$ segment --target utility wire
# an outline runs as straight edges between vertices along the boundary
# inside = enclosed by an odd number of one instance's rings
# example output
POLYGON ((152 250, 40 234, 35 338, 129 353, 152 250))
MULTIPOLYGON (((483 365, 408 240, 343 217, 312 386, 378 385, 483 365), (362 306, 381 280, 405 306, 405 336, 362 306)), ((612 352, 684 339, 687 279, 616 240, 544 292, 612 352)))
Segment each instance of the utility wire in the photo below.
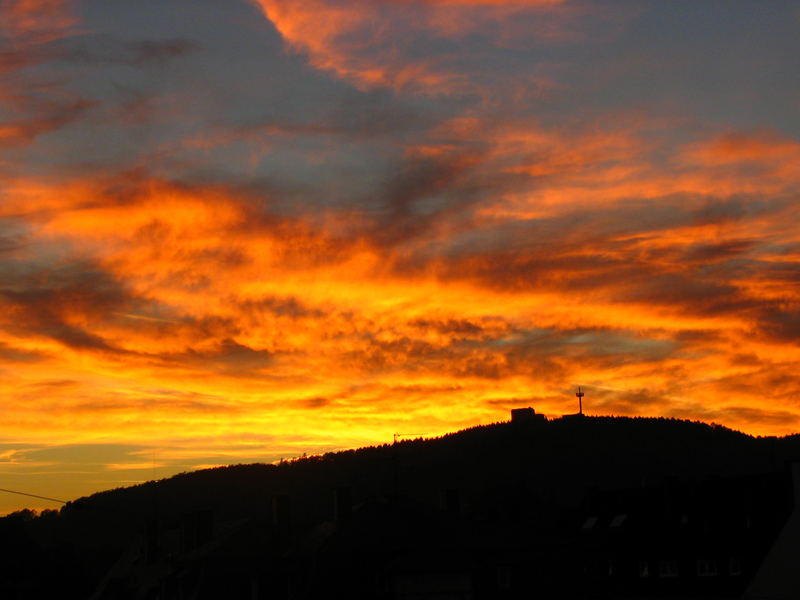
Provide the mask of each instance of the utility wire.
POLYGON ((0 488, 0 492, 4 492, 26 496, 56 502, 63 504, 67 504, 67 501, 65 501, 58 499, 28 493, 12 490, 0 488))

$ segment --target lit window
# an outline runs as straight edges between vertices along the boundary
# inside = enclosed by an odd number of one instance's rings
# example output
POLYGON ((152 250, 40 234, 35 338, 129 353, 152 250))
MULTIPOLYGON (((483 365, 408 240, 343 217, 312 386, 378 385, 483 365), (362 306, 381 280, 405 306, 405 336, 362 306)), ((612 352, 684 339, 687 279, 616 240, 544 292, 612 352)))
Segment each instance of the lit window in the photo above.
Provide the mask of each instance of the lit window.
POLYGON ((589 529, 593 528, 596 523, 597 523, 598 519, 597 517, 591 516, 593 517, 588 517, 585 521, 582 526, 583 529, 589 529))
POLYGON ((698 559, 696 563, 697 569, 697 575, 701 577, 708 577, 717 575, 717 564, 715 560, 703 559, 698 559))
POLYGON ((677 577, 679 574, 678 564, 677 560, 660 560, 659 563, 659 577, 666 578, 677 577))
POLYGON ((640 578, 646 578, 650 576, 649 569, 649 563, 643 559, 638 562, 638 572, 640 578))
POLYGON ((510 566, 500 566, 497 573, 498 579, 498 588, 504 590, 508 590, 512 588, 512 570, 510 566))
POLYGON ((742 573, 742 569, 741 560, 737 557, 731 557, 729 560, 729 575, 734 576, 740 576, 742 573))

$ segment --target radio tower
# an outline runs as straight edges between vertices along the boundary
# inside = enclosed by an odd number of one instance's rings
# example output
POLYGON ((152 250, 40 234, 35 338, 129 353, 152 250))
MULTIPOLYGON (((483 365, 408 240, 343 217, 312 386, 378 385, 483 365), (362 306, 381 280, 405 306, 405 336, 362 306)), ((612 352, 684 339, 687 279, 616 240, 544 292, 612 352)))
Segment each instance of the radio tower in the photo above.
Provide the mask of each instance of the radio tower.
POLYGON ((579 415, 583 415, 582 408, 582 399, 585 394, 582 392, 580 387, 579 385, 578 391, 576 394, 577 399, 578 397, 579 403, 579 415))

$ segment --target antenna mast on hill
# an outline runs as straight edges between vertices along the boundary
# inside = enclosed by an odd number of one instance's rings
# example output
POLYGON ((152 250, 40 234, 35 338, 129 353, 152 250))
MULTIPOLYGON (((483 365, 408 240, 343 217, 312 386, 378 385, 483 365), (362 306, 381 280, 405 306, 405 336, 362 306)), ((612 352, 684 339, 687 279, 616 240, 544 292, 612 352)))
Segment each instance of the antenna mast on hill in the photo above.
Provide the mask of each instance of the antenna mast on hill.
POLYGON ((579 385, 578 391, 576 394, 577 399, 578 397, 579 403, 579 414, 583 416, 582 407, 582 399, 585 394, 582 392, 580 387, 579 385))

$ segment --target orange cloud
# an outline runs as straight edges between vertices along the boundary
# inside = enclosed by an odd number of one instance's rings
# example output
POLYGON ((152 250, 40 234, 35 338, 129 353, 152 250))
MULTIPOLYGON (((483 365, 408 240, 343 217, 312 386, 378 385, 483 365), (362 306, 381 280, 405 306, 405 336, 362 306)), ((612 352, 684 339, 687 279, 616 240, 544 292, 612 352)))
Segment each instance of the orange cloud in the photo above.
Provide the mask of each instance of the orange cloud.
POLYGON ((569 28, 573 16, 581 11, 566 10, 564 0, 393 0, 371 0, 367 2, 332 2, 328 0, 316 0, 300 3, 283 0, 253 0, 292 48, 308 55, 310 63, 317 69, 330 72, 363 88, 379 86, 432 94, 475 92, 481 89, 465 74, 449 64, 453 57, 465 49, 454 46, 444 51, 427 53, 423 58, 415 48, 437 39, 457 39, 490 22, 502 23, 504 30, 496 35, 501 42, 514 34, 514 20, 521 14, 545 18, 543 23, 527 22, 524 37, 534 35, 543 40, 569 39, 575 35, 569 28))
MULTIPOLYGON (((342 236, 342 216, 277 217, 252 197, 222 188, 195 187, 135 178, 12 185, 3 212, 35 228, 28 257, 18 256, 16 273, 3 287, 5 346, 31 362, 6 389, 8 418, 19 435, 57 436, 65 442, 85 441, 84 430, 93 436, 120 435, 132 441, 167 438, 189 421, 188 433, 234 438, 243 432, 266 429, 281 435, 308 427, 346 446, 386 438, 401 421, 434 434, 482 419, 499 419, 497 398, 526 398, 550 414, 568 410, 569 396, 553 393, 572 381, 627 390, 649 389, 668 398, 672 408, 695 397, 689 383, 702 372, 702 380, 744 379, 755 365, 735 358, 746 351, 756 357, 757 370, 780 370, 800 357, 769 329, 792 314, 764 312, 758 286, 746 272, 733 280, 724 274, 729 260, 754 253, 757 241, 734 243, 739 232, 699 225, 674 227, 628 236, 552 228, 547 241, 534 236, 517 250, 485 246, 451 256, 416 257, 414 248, 425 248, 424 237, 409 246, 388 247, 367 234, 342 236), (76 267, 67 271, 37 269, 35 255, 48 248, 62 248, 76 267), (699 278, 682 263, 698 252, 716 256, 720 271, 699 278), (54 382, 46 392, 47 427, 40 412, 24 408, 44 380, 54 382), (715 248, 706 244, 710 233, 718 238, 715 248)), ((732 406, 749 406, 758 395, 743 387, 726 401, 732 406)), ((755 416, 718 407, 730 424, 751 423, 755 416)), ((659 407, 629 404, 628 413, 642 414, 659 407)), ((601 404, 621 410, 620 392, 601 404)), ((779 425, 767 419, 760 431, 773 431, 779 425)))
POLYGON ((76 21, 71 11, 72 5, 72 0, 5 0, 0 8, 0 30, 16 39, 39 43, 50 41, 61 37, 65 31, 75 25, 76 21))
POLYGON ((769 130, 728 133, 689 147, 684 153, 684 160, 690 164, 698 164, 715 173, 723 172, 727 177, 742 181, 755 179, 760 181, 769 180, 774 182, 776 186, 797 185, 800 181, 800 142, 769 130))
POLYGON ((696 146, 689 154, 690 157, 703 161, 707 164, 714 165, 747 162, 780 161, 788 160, 795 161, 800 157, 800 142, 790 139, 768 130, 763 130, 750 133, 729 133, 719 136, 712 140, 696 146))
MULTIPOLYGON (((726 199, 739 174, 716 188, 705 167, 675 159, 676 176, 652 173, 645 158, 652 145, 630 129, 563 134, 534 125, 499 130, 454 122, 432 134, 430 143, 407 149, 413 184, 406 182, 388 196, 392 210, 376 217, 332 208, 324 213, 280 214, 265 197, 222 186, 179 184, 135 173, 110 178, 6 180, 0 218, 22 231, 16 245, 0 247, 0 390, 6 443, 66 446, 115 442, 136 446, 128 458, 109 454, 94 467, 96 490, 203 465, 280 458, 387 441, 399 430, 433 435, 506 417, 508 408, 530 404, 550 416, 572 411, 572 385, 584 385, 588 412, 705 418, 760 434, 793 432, 800 416, 795 406, 799 296, 793 285, 800 248, 793 204, 765 205, 757 211, 726 199), (416 226, 417 203, 478 184, 486 172, 505 173, 526 191, 494 202, 493 217, 479 204, 461 203, 447 209, 475 216, 428 227, 416 226), (403 221, 414 233, 398 239, 381 233, 381 227, 403 221), (458 136, 474 140, 481 134, 483 150, 463 157, 458 136), (554 200, 542 209, 532 200, 542 186, 554 200), (589 203, 575 191, 583 186, 605 199, 589 203), (520 201, 527 193, 527 210, 539 216, 522 216, 520 201), (587 171, 600 175, 590 189, 587 171)), ((31 468, 59 469, 57 461, 23 460, 16 449, 3 469, 23 482, 31 468)), ((777 185, 770 174, 749 182, 752 188, 777 185)))

